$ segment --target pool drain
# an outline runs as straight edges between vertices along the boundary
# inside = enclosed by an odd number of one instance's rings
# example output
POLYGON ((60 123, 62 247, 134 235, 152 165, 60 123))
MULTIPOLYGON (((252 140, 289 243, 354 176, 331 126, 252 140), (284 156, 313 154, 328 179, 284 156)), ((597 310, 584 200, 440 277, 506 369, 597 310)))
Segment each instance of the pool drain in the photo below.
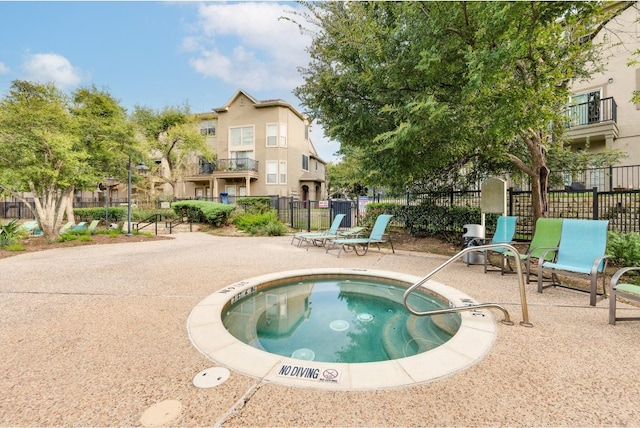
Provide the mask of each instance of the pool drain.
POLYGON ((359 321, 368 322, 372 321, 374 317, 373 316, 372 314, 366 313, 361 313, 357 315, 357 318, 359 321))
POLYGON ((347 321, 343 320, 335 320, 330 323, 330 328, 335 331, 344 331, 348 329, 349 328, 349 324, 347 321))
POLYGON ((293 352, 291 356, 293 358, 302 360, 313 361, 315 358, 315 353, 313 350, 306 348, 302 348, 293 352))
POLYGON ((194 377, 193 382, 194 386, 201 388, 209 388, 217 386, 225 382, 230 376, 230 372, 228 369, 221 367, 212 367, 204 370, 200 372, 194 377))

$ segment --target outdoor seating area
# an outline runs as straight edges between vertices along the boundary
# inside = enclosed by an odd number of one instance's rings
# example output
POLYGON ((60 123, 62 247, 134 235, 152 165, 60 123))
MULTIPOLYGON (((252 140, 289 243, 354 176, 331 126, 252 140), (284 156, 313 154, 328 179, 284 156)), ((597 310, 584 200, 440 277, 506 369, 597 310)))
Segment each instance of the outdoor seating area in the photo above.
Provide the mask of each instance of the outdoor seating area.
POLYGON ((326 251, 328 253, 336 249, 338 250, 337 257, 339 257, 342 251, 348 252, 353 251, 360 257, 366 254, 370 245, 375 244, 380 251, 380 244, 385 243, 389 243, 394 254, 395 250, 390 235, 386 231, 389 222, 393 216, 386 214, 382 214, 377 217, 370 234, 369 237, 340 237, 328 240, 326 251))
MULTIPOLYGON (((5 276, 0 288, 4 331, 0 338, 0 389, 11 392, 0 397, 0 421, 7 426, 141 426, 141 416, 154 405, 170 400, 181 404, 181 411, 164 426, 489 426, 640 426, 640 364, 628 363, 623 370, 602 370, 603 361, 626 361, 637 350, 640 322, 619 322, 615 327, 608 324, 608 302, 599 300, 596 307, 589 307, 582 294, 551 288, 540 294, 532 284, 526 288, 532 328, 519 326, 521 309, 513 275, 482 274, 483 267, 454 262, 432 279, 470 295, 477 302, 502 302, 515 320, 513 327, 497 322, 501 314, 485 309, 477 315, 494 317, 497 327, 495 342, 484 359, 456 374, 401 388, 348 391, 287 387, 231 371, 229 379, 217 386, 202 389, 192 382, 197 373, 221 363, 209 360, 190 343, 185 326, 193 307, 213 293, 222 292, 250 277, 313 267, 332 267, 351 270, 372 269, 422 276, 442 265, 447 256, 401 250, 376 252, 376 257, 336 257, 323 251, 303 251, 290 244, 291 236, 238 238, 197 232, 177 234, 159 241, 76 247, 17 255, 0 261, 5 276), (216 253, 216 263, 202 264, 203 257, 216 253), (157 263, 162 257, 171 257, 171 263, 157 263), (83 265, 83 275, 77 275, 77 264, 83 265)), ((640 312, 620 298, 616 316, 623 317, 640 312)), ((361 370, 377 370, 374 363, 361 370)))

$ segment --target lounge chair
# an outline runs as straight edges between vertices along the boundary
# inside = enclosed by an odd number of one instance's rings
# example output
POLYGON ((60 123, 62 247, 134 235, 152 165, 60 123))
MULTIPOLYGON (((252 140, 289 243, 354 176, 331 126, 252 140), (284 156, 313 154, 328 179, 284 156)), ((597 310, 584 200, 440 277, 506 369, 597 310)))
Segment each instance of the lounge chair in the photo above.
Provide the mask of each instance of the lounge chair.
POLYGON ((561 284, 556 274, 563 274, 571 276, 585 276, 590 279, 590 305, 595 307, 598 293, 597 288, 597 278, 600 273, 602 277, 602 295, 606 298, 605 271, 608 257, 606 253, 608 220, 591 220, 565 219, 563 221, 560 241, 558 247, 554 249, 543 251, 540 256, 538 266, 538 290, 541 294, 543 289, 552 286, 557 286, 585 291, 578 288, 561 284), (544 273, 551 273, 551 284, 543 287, 544 273), (556 256, 552 261, 548 261, 550 255, 556 256))
MULTIPOLYGON (((547 250, 557 248, 560 240, 562 227, 563 219, 559 218, 539 218, 536 222, 535 232, 526 252, 527 253, 519 253, 520 261, 525 263, 526 281, 528 285, 530 283, 531 267, 531 262, 533 259, 538 260, 542 253, 547 250)), ((552 261, 554 256, 553 252, 546 255, 548 261, 552 261)), ((507 252, 504 256, 514 256, 512 252, 507 252)))
POLYGON ((60 229, 59 233, 62 234, 69 232, 72 227, 74 226, 74 222, 70 222, 72 221, 68 222, 60 229))
MULTIPOLYGON (((492 238, 474 238, 469 244, 469 245, 504 244, 512 244, 515 232, 518 216, 500 216, 497 220, 496 229, 492 238)), ((506 259, 507 248, 498 247, 488 250, 480 250, 477 252, 483 252, 485 256, 484 259, 484 273, 488 271, 488 266, 491 262, 489 256, 490 253, 499 253, 501 261, 500 266, 500 270, 503 275, 505 271, 504 267, 506 259)), ((470 257, 467 260, 467 265, 470 265, 470 257)))
POLYGON ((74 226, 71 227, 71 231, 83 231, 87 229, 87 222, 85 222, 83 221, 74 226))
POLYGON ((632 317, 621 317, 616 314, 617 297, 630 300, 640 301, 640 285, 621 282, 624 274, 633 271, 640 271, 640 267, 625 267, 616 271, 612 277, 610 283, 609 320, 609 324, 615 325, 616 321, 640 321, 640 316, 632 317))
POLYGON ((35 230, 37 229, 38 225, 37 221, 35 220, 31 220, 33 221, 28 221, 24 223, 18 227, 18 231, 22 233, 31 234, 35 234, 35 230))
POLYGON ((87 229, 91 234, 95 233, 95 231, 100 221, 101 220, 93 220, 90 224, 87 229))
POLYGON ((395 251, 390 235, 385 233, 388 224, 393 215, 382 214, 377 217, 369 237, 367 238, 344 238, 330 239, 326 252, 327 253, 336 247, 338 248, 338 252, 337 256, 339 257, 342 250, 349 251, 353 249, 357 255, 361 256, 366 254, 370 245, 375 244, 380 251, 380 243, 390 243, 393 253, 395 253, 395 251))
POLYGON ((323 246, 326 239, 337 236, 338 230, 346 214, 337 214, 334 218, 331 226, 328 230, 320 232, 302 232, 294 234, 291 242, 292 246, 296 240, 299 248, 304 241, 308 245, 310 242, 316 245, 321 242, 323 244, 317 246, 323 246))

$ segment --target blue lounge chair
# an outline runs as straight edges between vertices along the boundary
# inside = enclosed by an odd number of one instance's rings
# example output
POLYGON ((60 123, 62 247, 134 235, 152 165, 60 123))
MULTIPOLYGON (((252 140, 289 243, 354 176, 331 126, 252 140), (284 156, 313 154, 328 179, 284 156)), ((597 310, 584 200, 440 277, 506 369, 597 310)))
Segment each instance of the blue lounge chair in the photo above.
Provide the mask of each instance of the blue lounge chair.
POLYGON ((557 286, 575 289, 577 288, 561 284, 556 275, 561 274, 572 276, 587 276, 590 280, 590 305, 595 307, 598 293, 597 288, 597 278, 599 273, 602 277, 603 290, 601 294, 606 298, 605 277, 604 273, 609 256, 606 253, 608 220, 593 220, 565 219, 563 222, 560 240, 558 248, 545 251, 540 255, 538 267, 538 292, 542 292, 544 287, 557 286), (551 285, 543 286, 543 273, 551 273, 551 285), (551 261, 547 260, 552 253, 555 257, 551 261))
POLYGON ((331 226, 328 230, 321 232, 302 232, 294 234, 291 242, 292 246, 296 240, 299 248, 305 241, 309 246, 309 243, 313 243, 315 245, 320 246, 324 245, 325 241, 330 238, 336 237, 338 233, 338 230, 346 214, 337 214, 334 218, 331 226))
MULTIPOLYGON (((489 239, 481 238, 475 238, 468 244, 471 246, 475 245, 496 244, 512 244, 515 235, 516 225, 518 217, 516 216, 500 216, 497 220, 496 229, 493 237, 489 239)), ((504 274, 505 256, 508 252, 508 248, 493 248, 489 250, 480 250, 477 252, 484 252, 484 272, 487 273, 487 267, 490 263, 489 253, 496 253, 500 254, 501 260, 501 267, 500 271, 504 274)), ((467 260, 467 265, 470 265, 470 257, 467 260)))
POLYGON ((74 231, 83 231, 87 229, 87 222, 81 222, 76 225, 71 227, 71 230, 74 231))
POLYGON ((390 235, 386 234, 385 232, 392 215, 383 214, 378 216, 375 222, 370 235, 368 238, 344 238, 330 239, 326 252, 328 252, 336 247, 338 248, 338 252, 337 256, 339 257, 342 250, 348 251, 353 250, 355 251, 357 255, 361 256, 366 254, 370 245, 375 244, 380 251, 379 243, 390 243, 393 253, 395 252, 390 235))
POLYGON ((35 230, 36 230, 38 225, 37 221, 33 220, 32 221, 28 221, 19 226, 18 231, 23 233, 30 234, 34 234, 35 230))

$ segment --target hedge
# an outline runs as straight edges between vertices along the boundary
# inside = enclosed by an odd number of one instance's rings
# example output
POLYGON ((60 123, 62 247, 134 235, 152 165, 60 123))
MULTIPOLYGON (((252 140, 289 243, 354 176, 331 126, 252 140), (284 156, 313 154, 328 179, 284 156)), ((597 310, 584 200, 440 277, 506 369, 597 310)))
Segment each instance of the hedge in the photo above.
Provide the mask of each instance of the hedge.
POLYGON ((220 226, 228 224, 231 213, 236 209, 236 205, 225 204, 214 202, 198 200, 185 200, 171 203, 171 208, 180 216, 187 217, 192 221, 202 223, 207 223, 216 226, 220 226))

